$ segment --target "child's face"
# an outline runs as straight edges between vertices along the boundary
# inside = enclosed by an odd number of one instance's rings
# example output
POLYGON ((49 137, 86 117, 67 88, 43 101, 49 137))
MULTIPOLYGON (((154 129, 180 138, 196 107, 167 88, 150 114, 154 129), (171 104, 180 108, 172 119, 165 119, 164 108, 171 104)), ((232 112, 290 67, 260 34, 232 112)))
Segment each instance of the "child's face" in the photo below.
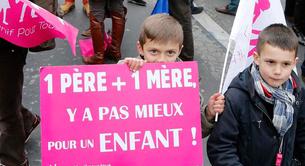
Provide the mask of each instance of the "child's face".
POLYGON ((153 41, 149 39, 148 38, 146 42, 142 47, 138 41, 137 48, 138 46, 138 52, 142 55, 143 55, 145 60, 149 63, 160 62, 173 62, 176 60, 180 53, 181 49, 178 43, 171 42, 163 43, 153 41))
POLYGON ((294 67, 296 66, 297 59, 295 55, 295 51, 285 51, 280 48, 276 47, 274 47, 266 43, 263 47, 260 54, 256 53, 254 55, 254 62, 259 66, 259 70, 260 74, 264 80, 265 81, 271 86, 273 87, 277 87, 281 86, 284 82, 288 80, 294 67))

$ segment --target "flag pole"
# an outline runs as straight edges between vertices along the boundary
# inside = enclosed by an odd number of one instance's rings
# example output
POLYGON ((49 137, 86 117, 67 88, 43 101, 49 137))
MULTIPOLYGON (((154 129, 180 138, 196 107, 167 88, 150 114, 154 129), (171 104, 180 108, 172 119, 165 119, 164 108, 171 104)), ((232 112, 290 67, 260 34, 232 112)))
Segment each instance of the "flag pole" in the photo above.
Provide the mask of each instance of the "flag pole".
MULTIPOLYGON (((227 64, 227 60, 229 55, 231 45, 231 41, 232 41, 229 37, 229 40, 226 53, 224 62, 223 67, 221 78, 220 86, 219 87, 219 91, 217 92, 221 93, 223 88, 223 85, 225 74, 227 64)), ((215 118, 215 122, 219 121, 218 120, 218 113, 217 111, 215 118)))

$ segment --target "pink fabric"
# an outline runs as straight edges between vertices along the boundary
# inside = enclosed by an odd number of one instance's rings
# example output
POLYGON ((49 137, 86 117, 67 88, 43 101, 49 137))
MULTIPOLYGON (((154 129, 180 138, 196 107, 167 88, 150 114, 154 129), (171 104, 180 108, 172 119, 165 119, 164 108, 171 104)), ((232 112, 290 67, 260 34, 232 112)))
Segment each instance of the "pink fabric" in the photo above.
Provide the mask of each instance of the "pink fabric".
POLYGON ((34 4, 27 0, 1 0, 0 11, 0 37, 5 39, 19 46, 24 47, 33 47, 38 45, 47 40, 54 38, 59 38, 68 40, 73 54, 76 54, 75 44, 76 46, 76 38, 79 30, 68 23, 52 14, 44 9, 34 4))
POLYGON ((198 70, 196 62, 178 62, 176 63, 156 63, 146 64, 136 73, 131 72, 126 64, 106 65, 56 66, 42 67, 40 71, 40 99, 41 123, 41 140, 42 166, 48 166, 52 165, 65 166, 80 165, 78 166, 93 165, 122 166, 126 165, 139 166, 158 166, 162 165, 189 166, 203 165, 202 145, 200 121, 198 70), (120 79, 122 87, 116 86, 120 79), (153 73, 155 79, 148 73, 153 73))
MULTIPOLYGON (((85 57, 89 57, 94 55, 94 51, 93 46, 92 38, 89 38, 85 39, 81 39, 79 40, 79 44, 81 52, 81 55, 85 57)), ((112 39, 112 37, 106 33, 104 33, 104 47, 106 52, 106 49, 110 46, 112 39)))
MULTIPOLYGON (((263 15, 266 10, 270 9, 270 4, 269 0, 258 0, 255 4, 253 20, 253 23, 254 25, 258 18, 259 20, 260 15, 263 15)), ((251 39, 250 42, 250 47, 252 47, 248 53, 248 57, 252 56, 256 50, 256 45, 258 41, 258 40, 257 36, 255 39, 251 39)), ((252 35, 258 36, 261 31, 262 30, 252 29, 252 35)))
POLYGON ((270 4, 269 0, 258 0, 255 4, 254 12, 253 23, 255 23, 258 18, 262 13, 270 8, 270 4))

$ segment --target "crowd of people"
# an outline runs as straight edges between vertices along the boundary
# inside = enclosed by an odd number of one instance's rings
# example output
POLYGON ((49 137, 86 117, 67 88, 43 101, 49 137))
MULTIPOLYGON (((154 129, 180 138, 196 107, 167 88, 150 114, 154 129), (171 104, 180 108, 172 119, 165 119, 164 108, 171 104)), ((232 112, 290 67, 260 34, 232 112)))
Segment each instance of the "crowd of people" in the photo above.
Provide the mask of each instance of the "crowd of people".
MULTIPOLYGON (((281 24, 274 24, 267 27, 261 32, 258 39, 257 50, 254 54, 254 62, 234 79, 224 95, 216 92, 205 102, 199 93, 200 98, 202 137, 210 135, 207 145, 208 156, 212 165, 275 165, 279 166, 298 165, 305 165, 305 90, 300 80, 293 70, 297 63, 297 51, 299 43, 304 45, 305 21, 303 12, 305 4, 303 0, 296 0, 290 4, 286 4, 285 14, 291 25, 291 29, 281 24), (216 114, 220 114, 218 122, 214 121, 216 114)), ((147 17, 140 28, 137 46, 139 57, 135 58, 129 57, 122 58, 121 47, 125 31, 126 17, 128 10, 124 5, 122 0, 83 0, 83 9, 89 20, 90 26, 83 34, 92 38, 94 55, 89 57, 83 57, 83 63, 88 64, 103 64, 108 57, 121 64, 127 64, 132 71, 140 70, 147 63, 194 61, 194 50, 192 26, 192 14, 198 14, 204 11, 203 7, 194 5, 193 0, 168 0, 169 6, 169 14, 157 14, 147 17), (104 45, 105 33, 105 25, 104 20, 109 17, 112 21, 111 28, 112 42, 106 49, 104 45)), ((0 86, 0 165, 13 166, 17 165, 28 166, 29 162, 25 154, 25 145, 31 133, 40 124, 40 117, 27 109, 22 105, 23 70, 28 52, 28 48, 19 47, 5 40, 0 37, 0 71, 1 75, 0 86)), ((215 9, 218 12, 230 15, 236 15, 239 0, 231 0, 229 4, 215 9)), ((59 15, 63 17, 75 8, 75 0, 65 0, 63 4, 59 6, 59 15)), ((145 7, 147 2, 141 0, 128 0, 128 3, 145 7)), ((302 66, 302 78, 305 83, 305 60, 302 66)), ((57 4, 57 0, 52 1, 57 4)))

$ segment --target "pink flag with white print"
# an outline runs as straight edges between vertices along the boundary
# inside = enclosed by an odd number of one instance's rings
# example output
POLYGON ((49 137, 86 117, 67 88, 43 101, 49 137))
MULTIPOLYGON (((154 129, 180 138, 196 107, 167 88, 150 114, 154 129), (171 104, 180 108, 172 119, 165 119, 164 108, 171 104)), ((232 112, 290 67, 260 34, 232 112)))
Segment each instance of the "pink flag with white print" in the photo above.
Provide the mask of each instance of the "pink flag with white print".
POLYGON ((270 25, 275 23, 279 23, 286 24, 282 6, 280 0, 240 0, 239 6, 237 12, 231 32, 229 41, 235 41, 235 46, 234 50, 225 80, 224 85, 222 91, 225 92, 234 77, 252 63, 253 59, 252 55, 255 51, 259 33, 266 27, 270 25))
POLYGON ((38 45, 45 41, 53 38, 57 38, 66 39, 69 43, 73 54, 75 55, 76 51, 75 47, 76 43, 76 38, 78 33, 78 29, 74 27, 60 18, 31 2, 27 0, 1 0, 0 7, 0 38, 3 38, 8 41, 22 47, 33 47, 38 45))

